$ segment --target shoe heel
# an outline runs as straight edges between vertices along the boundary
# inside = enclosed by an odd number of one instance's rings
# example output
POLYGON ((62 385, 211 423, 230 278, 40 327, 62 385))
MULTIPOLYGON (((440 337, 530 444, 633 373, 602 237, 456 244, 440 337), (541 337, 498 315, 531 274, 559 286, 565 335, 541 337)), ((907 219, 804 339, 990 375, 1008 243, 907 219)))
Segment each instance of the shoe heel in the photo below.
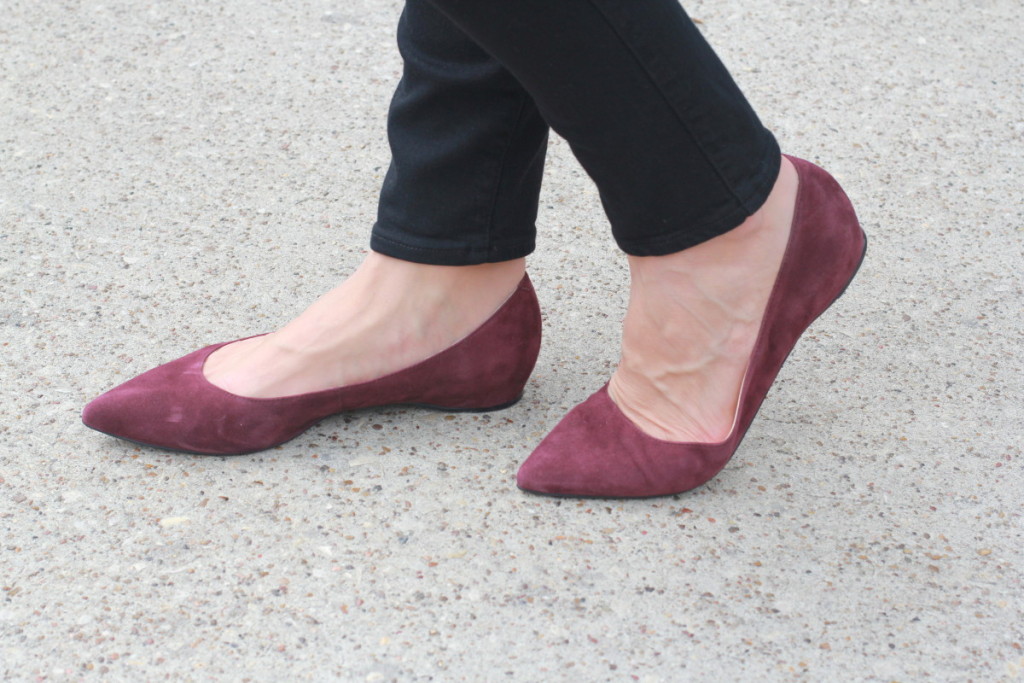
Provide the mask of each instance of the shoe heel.
POLYGON ((484 407, 448 407, 430 404, 409 404, 418 407, 435 411, 453 413, 482 413, 499 411, 513 406, 521 400, 524 394, 521 391, 514 399, 495 405, 484 407))

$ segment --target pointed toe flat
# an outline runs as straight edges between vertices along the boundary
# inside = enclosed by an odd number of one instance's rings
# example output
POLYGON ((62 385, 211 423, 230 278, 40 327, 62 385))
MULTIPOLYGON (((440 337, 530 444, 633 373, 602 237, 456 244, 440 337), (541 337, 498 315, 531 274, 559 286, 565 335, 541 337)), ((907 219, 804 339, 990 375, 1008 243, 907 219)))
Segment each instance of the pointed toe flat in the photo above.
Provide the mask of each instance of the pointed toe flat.
POLYGON ((229 342, 212 345, 150 370, 96 398, 83 409, 82 420, 86 426, 109 435, 162 449, 209 455, 236 455, 268 449, 292 439, 326 417, 343 412, 379 406, 403 404, 453 411, 488 411, 510 406, 518 400, 537 360, 541 338, 541 317, 535 291, 526 275, 512 295, 486 322, 465 338, 441 352, 410 367, 378 379, 354 385, 280 398, 251 398, 232 394, 208 382, 202 370, 209 355, 229 342))
POLYGON ((788 157, 797 170, 799 182, 791 233, 744 376, 733 426, 728 437, 719 443, 689 443, 665 441, 646 434, 627 418, 609 396, 607 385, 570 411, 521 466, 517 476, 518 487, 529 492, 560 496, 630 498, 672 495, 703 485, 723 469, 737 449, 789 353, 807 327, 843 293, 861 265, 866 249, 866 238, 847 195, 826 171, 805 160, 788 157))

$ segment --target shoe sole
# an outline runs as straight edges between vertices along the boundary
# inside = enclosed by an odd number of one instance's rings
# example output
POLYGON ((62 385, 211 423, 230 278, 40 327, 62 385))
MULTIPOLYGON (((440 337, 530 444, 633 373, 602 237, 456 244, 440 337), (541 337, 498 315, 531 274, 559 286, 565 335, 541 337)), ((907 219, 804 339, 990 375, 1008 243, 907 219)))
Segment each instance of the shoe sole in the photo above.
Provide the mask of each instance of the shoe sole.
MULTIPOLYGON (((307 427, 301 432, 283 441, 258 449, 228 453, 221 453, 185 450, 172 448, 144 442, 108 433, 84 423, 83 425, 95 431, 120 440, 167 452, 191 455, 231 457, 253 454, 273 449, 299 438, 309 430, 324 421, 336 416, 360 411, 341 411, 323 417, 307 427)), ((481 413, 492 412, 508 408, 519 402, 523 396, 521 392, 515 399, 495 406, 480 408, 471 407, 465 408, 454 408, 430 404, 412 403, 389 404, 365 408, 360 410, 371 410, 385 408, 416 407, 436 412, 457 413, 481 413)))

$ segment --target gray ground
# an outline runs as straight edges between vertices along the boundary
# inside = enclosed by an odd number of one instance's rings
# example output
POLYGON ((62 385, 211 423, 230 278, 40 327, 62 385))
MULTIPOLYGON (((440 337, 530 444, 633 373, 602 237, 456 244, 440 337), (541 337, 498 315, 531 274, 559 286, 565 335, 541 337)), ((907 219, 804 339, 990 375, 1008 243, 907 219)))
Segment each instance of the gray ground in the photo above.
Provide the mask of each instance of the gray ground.
POLYGON ((848 187, 871 238, 867 262, 849 293, 800 342, 736 457, 718 479, 690 494, 653 501, 572 501, 529 496, 513 487, 515 468, 566 410, 603 384, 615 362, 627 281, 626 261, 613 249, 595 192, 561 141, 553 141, 541 210, 542 242, 530 265, 546 315, 545 347, 523 402, 502 413, 455 416, 409 409, 375 410, 328 420, 290 444, 263 454, 227 459, 176 455, 118 442, 79 425, 82 403, 124 379, 206 344, 270 329, 296 313, 360 261, 389 153, 384 133, 386 108, 400 68, 392 31, 401 6, 396 0, 90 3, 16 0, 3 3, 0 37, 0 311, 3 373, 0 417, 0 678, 7 680, 127 679, 378 680, 1010 680, 1024 677, 1021 397, 1024 129, 1024 12, 1018 0, 899 2, 724 0, 687 5, 788 152, 822 162, 848 187))

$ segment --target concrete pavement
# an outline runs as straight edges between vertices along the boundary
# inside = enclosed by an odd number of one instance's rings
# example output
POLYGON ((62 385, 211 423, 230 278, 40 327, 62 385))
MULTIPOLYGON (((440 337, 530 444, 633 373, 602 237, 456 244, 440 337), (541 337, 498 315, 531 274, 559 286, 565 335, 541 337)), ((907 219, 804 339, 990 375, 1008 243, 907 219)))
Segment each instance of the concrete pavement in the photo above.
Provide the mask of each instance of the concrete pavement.
POLYGON ((268 330, 295 314, 360 262, 389 155, 383 123, 400 67, 392 33, 401 3, 379 0, 207 3, 17 1, 3 5, 0 27, 0 393, 0 678, 7 680, 175 680, 992 681, 1024 678, 1022 314, 1024 131, 1024 11, 1016 0, 929 3, 739 0, 686 4, 787 151, 823 163, 845 184, 870 236, 868 259, 850 291, 799 343, 734 460, 711 484, 676 498, 624 502, 559 500, 525 495, 513 486, 516 467, 566 410, 602 385, 614 366, 628 278, 625 259, 613 249, 596 193, 561 139, 552 141, 540 213, 541 242, 529 265, 545 312, 545 346, 524 400, 507 411, 474 416, 386 408, 330 419, 284 447, 250 457, 210 458, 176 455, 118 442, 80 426, 83 403, 129 377, 208 343, 268 330))

